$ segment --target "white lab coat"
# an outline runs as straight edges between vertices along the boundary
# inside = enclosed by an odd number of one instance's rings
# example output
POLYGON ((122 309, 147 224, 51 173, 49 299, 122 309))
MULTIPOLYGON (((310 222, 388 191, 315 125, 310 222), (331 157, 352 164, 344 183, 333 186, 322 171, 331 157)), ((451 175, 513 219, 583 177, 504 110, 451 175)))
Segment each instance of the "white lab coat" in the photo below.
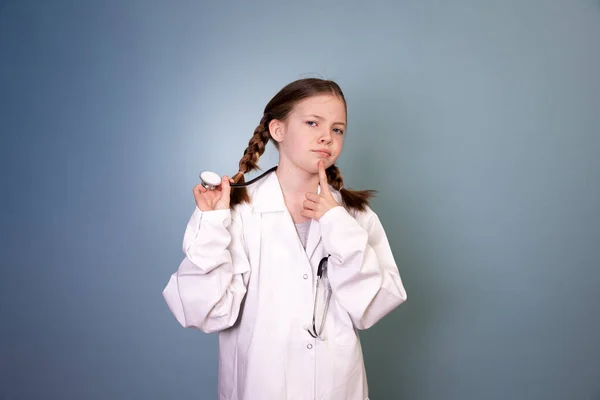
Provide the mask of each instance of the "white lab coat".
MULTIPOLYGON (((197 328, 204 332, 219 332, 219 373, 218 386, 219 400, 314 400, 363 400, 369 398, 362 352, 357 330, 369 328, 406 300, 407 296, 383 228, 376 214, 370 209, 352 215, 340 206, 329 210, 320 220, 311 222, 305 250, 302 245, 284 201, 277 175, 272 173, 248 189, 252 202, 239 205, 232 210, 201 211, 196 207, 184 233, 183 250, 186 256, 164 290, 163 295, 171 311, 182 326, 197 328), (328 278, 332 291, 331 301, 324 325, 323 339, 313 339, 306 329, 312 322, 317 267, 321 259, 329 254, 328 278)), ((341 204, 339 192, 330 187, 334 198, 341 204)), ((325 302, 321 293, 318 303, 325 302)))

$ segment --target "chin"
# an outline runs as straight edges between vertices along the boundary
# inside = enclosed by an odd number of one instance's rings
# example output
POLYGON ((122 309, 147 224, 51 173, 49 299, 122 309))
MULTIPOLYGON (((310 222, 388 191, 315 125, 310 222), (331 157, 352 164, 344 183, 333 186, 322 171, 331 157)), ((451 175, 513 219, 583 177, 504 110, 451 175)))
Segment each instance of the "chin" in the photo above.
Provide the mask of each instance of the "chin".
POLYGON ((324 161, 324 166, 326 170, 328 168, 335 163, 334 160, 330 159, 320 159, 315 162, 315 163, 311 165, 310 170, 312 172, 318 174, 319 172, 319 167, 318 165, 320 161, 324 161))
POLYGON ((331 158, 320 158, 316 159, 310 160, 296 164, 298 168, 307 172, 311 174, 319 174, 319 167, 318 165, 320 161, 324 161, 325 165, 325 169, 326 169, 335 163, 335 159, 331 158))
MULTIPOLYGON (((314 174, 319 174, 318 163, 308 163, 301 166, 300 169, 306 171, 307 173, 314 174)), ((326 165, 325 163, 326 169, 328 164, 326 163, 326 165)))

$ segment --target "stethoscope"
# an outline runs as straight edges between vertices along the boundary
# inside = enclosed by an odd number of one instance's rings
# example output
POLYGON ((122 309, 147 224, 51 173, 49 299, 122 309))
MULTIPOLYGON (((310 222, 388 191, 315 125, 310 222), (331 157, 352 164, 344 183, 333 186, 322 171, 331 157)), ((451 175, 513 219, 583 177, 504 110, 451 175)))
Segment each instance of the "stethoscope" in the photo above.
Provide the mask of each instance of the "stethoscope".
MULTIPOLYGON (((200 173, 199 177, 203 186, 209 190, 213 190, 220 186, 222 180, 221 176, 214 172, 210 171, 204 171, 200 173)), ((276 170, 278 166, 274 166, 262 174, 255 178, 247 182, 241 183, 231 183, 230 186, 231 188, 235 188, 248 186, 263 178, 263 177, 276 170)))
POLYGON ((332 292, 331 286, 328 283, 326 287, 326 292, 325 305, 322 316, 319 329, 317 329, 316 324, 316 318, 317 306, 319 295, 319 291, 320 285, 324 275, 327 279, 327 265, 329 256, 322 258, 319 264, 317 272, 317 278, 315 298, 314 303, 313 310, 312 323, 312 327, 306 328, 309 334, 314 338, 323 339, 322 334, 324 327, 324 323, 327 313, 329 305, 332 292))
MULTIPOLYGON (((316 319, 317 307, 319 295, 319 289, 324 276, 327 280, 327 265, 329 256, 328 256, 321 259, 317 271, 317 275, 316 290, 313 308, 312 323, 312 327, 306 327, 309 334, 314 338, 323 339, 322 334, 324 328, 324 324, 330 302, 332 291, 331 287, 328 283, 325 289, 326 291, 325 305, 319 328, 317 328, 316 319)), ((203 186, 210 190, 213 190, 221 185, 221 178, 217 173, 210 171, 203 171, 199 176, 203 186)), ((259 180, 268 174, 276 170, 277 166, 276 165, 259 176, 245 183, 232 183, 229 185, 233 188, 244 187, 250 185, 259 180)))

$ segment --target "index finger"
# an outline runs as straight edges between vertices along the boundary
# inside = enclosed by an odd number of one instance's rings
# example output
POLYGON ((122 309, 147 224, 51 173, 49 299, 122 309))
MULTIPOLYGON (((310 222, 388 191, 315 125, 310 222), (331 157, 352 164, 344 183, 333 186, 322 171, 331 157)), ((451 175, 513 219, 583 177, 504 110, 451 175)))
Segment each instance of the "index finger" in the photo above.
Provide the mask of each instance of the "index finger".
POLYGON ((319 176, 320 180, 321 192, 329 193, 329 187, 326 172, 324 165, 324 161, 321 160, 319 163, 319 176))

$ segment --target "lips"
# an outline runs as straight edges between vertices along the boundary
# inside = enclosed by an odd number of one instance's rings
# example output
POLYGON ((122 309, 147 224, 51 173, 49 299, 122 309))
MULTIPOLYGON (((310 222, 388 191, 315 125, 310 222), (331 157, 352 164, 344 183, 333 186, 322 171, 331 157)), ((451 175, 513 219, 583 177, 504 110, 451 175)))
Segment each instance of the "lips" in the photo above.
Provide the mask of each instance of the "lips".
POLYGON ((320 149, 312 151, 318 154, 318 155, 327 157, 331 156, 331 152, 329 150, 325 149, 320 149))

